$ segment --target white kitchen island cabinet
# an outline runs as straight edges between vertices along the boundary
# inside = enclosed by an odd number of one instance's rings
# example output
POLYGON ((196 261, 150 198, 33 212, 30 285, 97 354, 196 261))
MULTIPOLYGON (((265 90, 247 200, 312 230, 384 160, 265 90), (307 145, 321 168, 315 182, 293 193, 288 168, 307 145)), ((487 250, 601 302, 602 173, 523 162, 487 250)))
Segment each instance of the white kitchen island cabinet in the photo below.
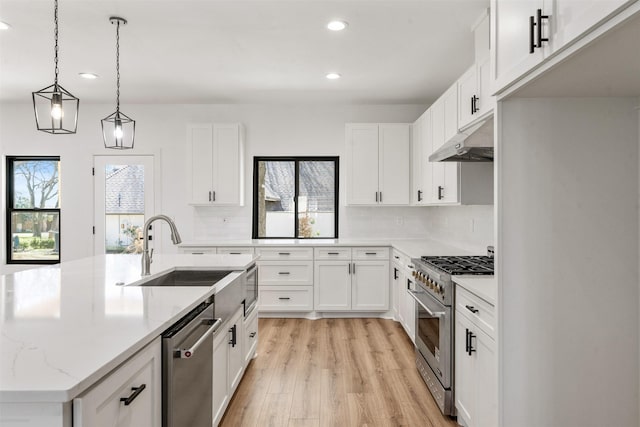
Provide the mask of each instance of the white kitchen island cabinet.
POLYGON ((161 424, 161 396, 162 392, 161 365, 161 343, 159 337, 95 386, 77 398, 73 402, 73 427, 109 426, 120 427, 154 427, 161 424))
POLYGON ((243 128, 241 124, 232 123, 230 124, 189 124, 187 131, 187 168, 189 204, 196 206, 244 206, 244 153, 243 128))
POLYGON ((363 123, 365 124, 346 124, 347 165, 347 205, 396 205, 400 206, 409 204, 410 178, 410 149, 411 133, 410 124, 402 123, 380 124, 363 123))

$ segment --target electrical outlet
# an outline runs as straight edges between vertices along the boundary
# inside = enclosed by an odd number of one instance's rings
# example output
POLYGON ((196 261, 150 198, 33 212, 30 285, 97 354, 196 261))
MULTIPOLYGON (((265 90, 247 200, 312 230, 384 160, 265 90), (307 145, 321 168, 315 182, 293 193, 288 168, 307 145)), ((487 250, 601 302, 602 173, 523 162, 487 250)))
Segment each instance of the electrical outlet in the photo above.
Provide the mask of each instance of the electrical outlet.
POLYGON ((396 225, 401 226, 405 225, 404 224, 404 218, 401 216, 397 216, 396 215, 395 220, 396 225))

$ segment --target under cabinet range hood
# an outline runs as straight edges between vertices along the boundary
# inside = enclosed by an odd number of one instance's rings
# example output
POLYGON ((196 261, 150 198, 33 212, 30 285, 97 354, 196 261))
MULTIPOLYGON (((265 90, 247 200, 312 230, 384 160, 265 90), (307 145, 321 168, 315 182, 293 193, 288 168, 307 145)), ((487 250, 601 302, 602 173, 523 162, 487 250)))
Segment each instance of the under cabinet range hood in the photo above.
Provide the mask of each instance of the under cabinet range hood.
POLYGON ((493 115, 486 120, 471 127, 465 131, 458 133, 430 156, 428 161, 435 162, 445 161, 458 162, 489 162, 493 161, 494 146, 494 130, 493 115))

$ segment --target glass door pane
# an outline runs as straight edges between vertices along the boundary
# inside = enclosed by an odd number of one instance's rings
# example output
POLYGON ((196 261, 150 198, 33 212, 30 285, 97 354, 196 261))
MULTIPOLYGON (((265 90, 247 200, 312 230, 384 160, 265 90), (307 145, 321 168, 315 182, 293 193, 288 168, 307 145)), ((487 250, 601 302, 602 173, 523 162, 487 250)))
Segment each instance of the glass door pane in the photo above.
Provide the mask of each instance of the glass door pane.
POLYGON ((96 205, 95 219, 96 223, 95 246, 95 253, 120 254, 138 254, 142 252, 143 242, 143 227, 146 217, 150 216, 153 211, 153 158, 149 156, 96 156, 95 165, 95 191, 96 205))

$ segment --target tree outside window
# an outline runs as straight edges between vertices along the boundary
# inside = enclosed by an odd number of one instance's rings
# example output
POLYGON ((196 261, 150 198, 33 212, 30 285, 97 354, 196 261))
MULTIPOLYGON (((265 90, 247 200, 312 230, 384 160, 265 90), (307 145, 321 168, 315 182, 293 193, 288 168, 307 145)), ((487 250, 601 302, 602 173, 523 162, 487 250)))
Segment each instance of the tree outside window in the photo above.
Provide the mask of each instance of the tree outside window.
POLYGON ((60 157, 7 157, 7 262, 12 263, 50 264, 60 262, 60 157))

